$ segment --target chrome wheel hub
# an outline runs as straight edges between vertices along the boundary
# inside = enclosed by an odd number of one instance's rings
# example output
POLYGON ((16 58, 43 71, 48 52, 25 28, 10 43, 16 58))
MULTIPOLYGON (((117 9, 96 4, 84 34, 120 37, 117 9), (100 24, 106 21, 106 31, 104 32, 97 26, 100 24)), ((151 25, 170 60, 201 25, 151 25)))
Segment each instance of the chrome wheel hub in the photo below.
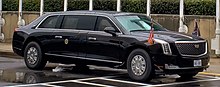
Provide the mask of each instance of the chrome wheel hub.
POLYGON ((143 75, 143 74, 145 71, 146 67, 146 63, 144 57, 140 55, 135 55, 132 59, 131 64, 131 68, 133 73, 138 76, 143 75))
POLYGON ((29 64, 35 64, 37 62, 38 54, 37 49, 34 47, 30 47, 27 52, 27 59, 29 64))

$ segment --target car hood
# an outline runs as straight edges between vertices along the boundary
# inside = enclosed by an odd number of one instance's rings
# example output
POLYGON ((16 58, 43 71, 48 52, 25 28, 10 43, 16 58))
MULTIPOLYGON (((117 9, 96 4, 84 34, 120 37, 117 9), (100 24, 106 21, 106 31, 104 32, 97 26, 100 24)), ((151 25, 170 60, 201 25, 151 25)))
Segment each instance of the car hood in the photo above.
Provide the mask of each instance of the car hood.
MULTIPOLYGON (((154 38, 157 39, 158 39, 170 42, 181 41, 192 41, 205 40, 201 38, 196 36, 189 35, 182 33, 175 32, 171 31, 154 31, 154 38)), ((148 39, 149 35, 149 32, 145 32, 141 31, 143 32, 131 32, 131 36, 132 35, 136 37, 143 37, 147 39, 148 39)))

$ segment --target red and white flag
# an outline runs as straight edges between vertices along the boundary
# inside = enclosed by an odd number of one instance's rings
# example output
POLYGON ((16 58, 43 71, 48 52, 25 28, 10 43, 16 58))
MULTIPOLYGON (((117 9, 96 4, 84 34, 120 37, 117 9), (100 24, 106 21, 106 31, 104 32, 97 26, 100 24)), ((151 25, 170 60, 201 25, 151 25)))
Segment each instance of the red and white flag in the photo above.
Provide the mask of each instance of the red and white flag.
POLYGON ((153 41, 154 35, 154 31, 153 24, 153 20, 151 18, 151 27, 150 34, 148 39, 148 43, 151 45, 155 44, 154 43, 154 39, 153 41))

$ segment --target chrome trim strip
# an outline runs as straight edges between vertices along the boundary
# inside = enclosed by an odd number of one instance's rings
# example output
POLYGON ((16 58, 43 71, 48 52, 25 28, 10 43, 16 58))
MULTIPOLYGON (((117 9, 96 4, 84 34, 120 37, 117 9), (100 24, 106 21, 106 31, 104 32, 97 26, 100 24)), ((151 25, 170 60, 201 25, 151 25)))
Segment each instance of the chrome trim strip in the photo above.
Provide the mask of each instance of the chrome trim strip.
POLYGON ((79 59, 90 60, 97 61, 106 62, 117 63, 121 63, 123 62, 115 61, 107 60, 95 59, 83 57, 70 56, 62 55, 57 54, 45 53, 45 55, 58 56, 63 57, 74 58, 79 59))
POLYGON ((199 43, 206 42, 206 40, 202 40, 198 41, 175 41, 175 43, 199 43))
MULTIPOLYGON (((48 17, 52 16, 56 16, 65 15, 63 16, 67 15, 71 15, 69 16, 74 15, 83 15, 81 16, 87 15, 91 16, 95 16, 99 17, 97 16, 105 17, 111 21, 114 25, 114 27, 115 25, 118 30, 119 30, 120 34, 124 34, 123 33, 113 20, 109 17, 104 15, 94 14, 52 14, 48 15, 39 22, 35 28, 36 29, 40 29, 38 28, 42 23, 42 22, 48 18, 48 17)), ((39 28, 42 29, 54 29, 52 28, 39 28)), ((93 30, 92 29, 92 31, 93 31, 93 30)))
MULTIPOLYGON (((48 15, 39 22, 35 28, 35 29, 39 29, 38 28, 42 23, 42 22, 48 18, 48 17, 53 16, 60 16, 57 14, 52 14, 48 15)), ((45 29, 47 29, 46 27, 45 29)))
POLYGON ((12 48, 19 50, 23 50, 22 49, 15 47, 12 48))
MULTIPOLYGON (((200 43, 205 42, 206 47, 205 48, 205 52, 203 54, 197 55, 189 55, 181 54, 181 52, 179 52, 182 56, 191 57, 198 57, 206 55, 208 52, 208 45, 206 41, 205 40, 201 40, 199 41, 176 41, 175 44, 182 43, 200 43)), ((178 49, 178 47, 176 48, 178 49)), ((178 50, 178 51, 179 51, 180 50, 178 50)))
POLYGON ((204 66, 194 67, 186 67, 174 68, 167 68, 164 70, 175 70, 188 69, 195 69, 204 68, 208 68, 210 66, 208 65, 204 66))

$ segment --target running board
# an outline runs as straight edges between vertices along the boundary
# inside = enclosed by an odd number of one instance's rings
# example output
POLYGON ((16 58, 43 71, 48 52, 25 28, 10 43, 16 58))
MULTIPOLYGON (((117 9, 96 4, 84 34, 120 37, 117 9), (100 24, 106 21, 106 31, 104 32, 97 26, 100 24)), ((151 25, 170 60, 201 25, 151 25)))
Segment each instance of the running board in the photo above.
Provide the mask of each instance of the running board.
POLYGON ((113 63, 122 64, 122 62, 109 60, 95 59, 83 57, 70 56, 57 54, 45 53, 45 55, 55 56, 62 57, 72 58, 79 59, 90 60, 95 61, 106 62, 113 63))

